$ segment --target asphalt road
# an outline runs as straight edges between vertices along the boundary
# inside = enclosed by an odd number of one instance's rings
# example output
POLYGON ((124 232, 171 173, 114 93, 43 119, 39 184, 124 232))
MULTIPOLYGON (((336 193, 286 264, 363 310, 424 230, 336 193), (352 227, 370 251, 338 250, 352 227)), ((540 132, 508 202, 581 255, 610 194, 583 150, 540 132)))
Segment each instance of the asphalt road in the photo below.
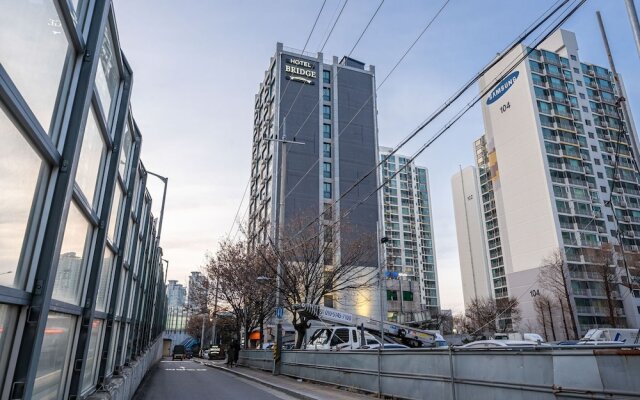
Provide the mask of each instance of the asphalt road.
POLYGON ((136 392, 133 398, 135 400, 176 399, 203 399, 230 400, 241 399, 290 400, 292 397, 251 381, 243 379, 229 373, 208 367, 192 361, 180 361, 162 360, 150 372, 136 392))

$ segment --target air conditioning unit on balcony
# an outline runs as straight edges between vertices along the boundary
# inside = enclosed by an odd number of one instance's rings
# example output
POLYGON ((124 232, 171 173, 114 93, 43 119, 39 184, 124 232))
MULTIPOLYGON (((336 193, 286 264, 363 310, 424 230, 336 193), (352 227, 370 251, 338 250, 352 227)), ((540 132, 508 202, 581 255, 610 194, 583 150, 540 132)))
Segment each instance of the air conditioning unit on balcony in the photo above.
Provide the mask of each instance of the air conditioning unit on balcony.
POLYGON ((606 149, 606 151, 612 153, 614 152, 614 148, 610 146, 607 146, 606 149))
POLYGON ((614 189, 614 192, 617 193, 622 194, 624 192, 622 188, 618 187, 614 189))
POLYGON ((603 139, 606 140, 611 140, 611 139, 610 135, 606 134, 604 136, 603 134, 603 139))
POLYGON ((627 207, 627 203, 625 201, 621 201, 623 202, 620 202, 620 207, 626 208, 627 207))
POLYGON ((601 226, 598 226, 597 229, 599 233, 603 233, 605 232, 605 228, 601 226))
POLYGON ((588 187, 591 189, 595 189, 595 184, 591 182, 588 182, 588 187))
POLYGON ((639 250, 638 246, 636 245, 631 245, 633 246, 629 246, 631 247, 631 251, 634 252, 638 252, 639 250))
POLYGON ((635 231, 628 231, 626 232, 628 237, 634 237, 636 236, 635 231))
POLYGON ((623 218, 624 222, 631 222, 631 217, 629 216, 624 216, 623 218))

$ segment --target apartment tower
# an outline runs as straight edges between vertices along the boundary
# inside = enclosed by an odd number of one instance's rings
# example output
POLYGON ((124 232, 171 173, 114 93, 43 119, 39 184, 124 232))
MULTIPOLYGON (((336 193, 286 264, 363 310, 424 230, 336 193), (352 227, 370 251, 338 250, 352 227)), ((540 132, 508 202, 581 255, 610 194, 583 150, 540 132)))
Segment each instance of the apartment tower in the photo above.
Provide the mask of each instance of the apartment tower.
POLYGON ((636 328, 640 326, 640 291, 632 289, 639 286, 636 262, 640 241, 640 178, 636 161, 639 155, 635 126, 625 103, 616 103, 619 97, 626 97, 622 83, 606 68, 580 61, 575 34, 559 29, 545 41, 499 83, 492 81, 530 49, 522 46, 509 53, 480 82, 480 88, 493 87, 482 103, 485 133, 475 144, 477 168, 467 168, 453 178, 454 199, 465 300, 484 293, 494 297, 511 296, 519 299, 522 318, 519 324, 520 330, 536 330, 550 338, 563 339, 572 329, 574 319, 580 335, 590 328, 612 326, 636 328), (562 254, 570 303, 557 299, 539 279, 541 267, 554 252, 562 254), (543 318, 536 299, 546 295, 558 310, 543 318), (603 249, 609 249, 610 260, 602 262, 603 249), (608 265, 609 271, 603 279, 601 265, 608 265), (553 330, 548 324, 554 318, 553 330))
POLYGON ((383 195, 384 235, 389 239, 385 246, 387 279, 386 283, 388 320, 400 322, 418 322, 425 321, 440 311, 440 307, 432 223, 429 181, 427 169, 409 161, 407 156, 397 155, 388 156, 392 148, 380 147, 380 160, 388 159, 380 166, 382 179, 390 181, 385 185, 383 195), (400 173, 395 173, 402 168, 400 173))

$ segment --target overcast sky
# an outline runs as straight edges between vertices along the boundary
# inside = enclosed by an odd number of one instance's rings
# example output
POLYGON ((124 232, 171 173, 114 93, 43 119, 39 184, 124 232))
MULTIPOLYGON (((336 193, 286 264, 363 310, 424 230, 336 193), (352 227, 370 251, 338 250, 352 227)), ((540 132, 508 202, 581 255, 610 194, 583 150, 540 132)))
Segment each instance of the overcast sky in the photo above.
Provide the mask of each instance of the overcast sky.
MULTIPOLYGON (((302 50, 323 0, 220 1, 113 0, 121 45, 134 71, 132 109, 143 136, 143 161, 149 170, 169 177, 162 245, 170 265, 168 277, 186 283, 190 271, 197 270, 204 263, 206 251, 215 251, 218 242, 227 235, 249 178, 254 96, 278 42, 302 50)), ((451 0, 440 16, 378 93, 379 143, 393 147, 556 1, 554 0, 451 0)), ((459 167, 473 163, 472 142, 484 132, 479 106, 470 112, 417 159, 430 170, 437 263, 442 307, 461 311, 463 306, 450 180, 459 167)), ((563 28, 576 32, 582 60, 608 66, 595 17, 596 9, 602 12, 619 72, 623 74, 635 118, 640 118, 640 65, 623 0, 590 0, 563 28)), ((379 83, 445 1, 386 1, 351 57, 375 66, 379 83)), ((348 54, 379 3, 375 0, 350 0, 324 51, 325 59, 348 54)), ((328 0, 306 50, 317 52, 343 0, 328 0)), ((400 152, 410 155, 448 120, 446 116, 428 128, 400 152)), ((162 186, 151 178, 150 187, 157 217, 162 194, 162 186)), ((477 94, 475 87, 463 101, 477 94)), ((466 101, 452 108, 456 112, 466 101)))

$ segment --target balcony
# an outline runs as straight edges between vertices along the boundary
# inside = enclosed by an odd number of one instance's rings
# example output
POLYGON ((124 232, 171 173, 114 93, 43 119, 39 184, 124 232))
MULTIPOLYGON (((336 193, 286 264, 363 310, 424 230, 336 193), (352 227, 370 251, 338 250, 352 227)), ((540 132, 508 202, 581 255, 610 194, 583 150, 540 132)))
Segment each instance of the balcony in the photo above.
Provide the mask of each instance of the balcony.
POLYGON ((551 83, 550 81, 549 85, 551 88, 565 92, 567 92, 567 88, 565 84, 551 83))

